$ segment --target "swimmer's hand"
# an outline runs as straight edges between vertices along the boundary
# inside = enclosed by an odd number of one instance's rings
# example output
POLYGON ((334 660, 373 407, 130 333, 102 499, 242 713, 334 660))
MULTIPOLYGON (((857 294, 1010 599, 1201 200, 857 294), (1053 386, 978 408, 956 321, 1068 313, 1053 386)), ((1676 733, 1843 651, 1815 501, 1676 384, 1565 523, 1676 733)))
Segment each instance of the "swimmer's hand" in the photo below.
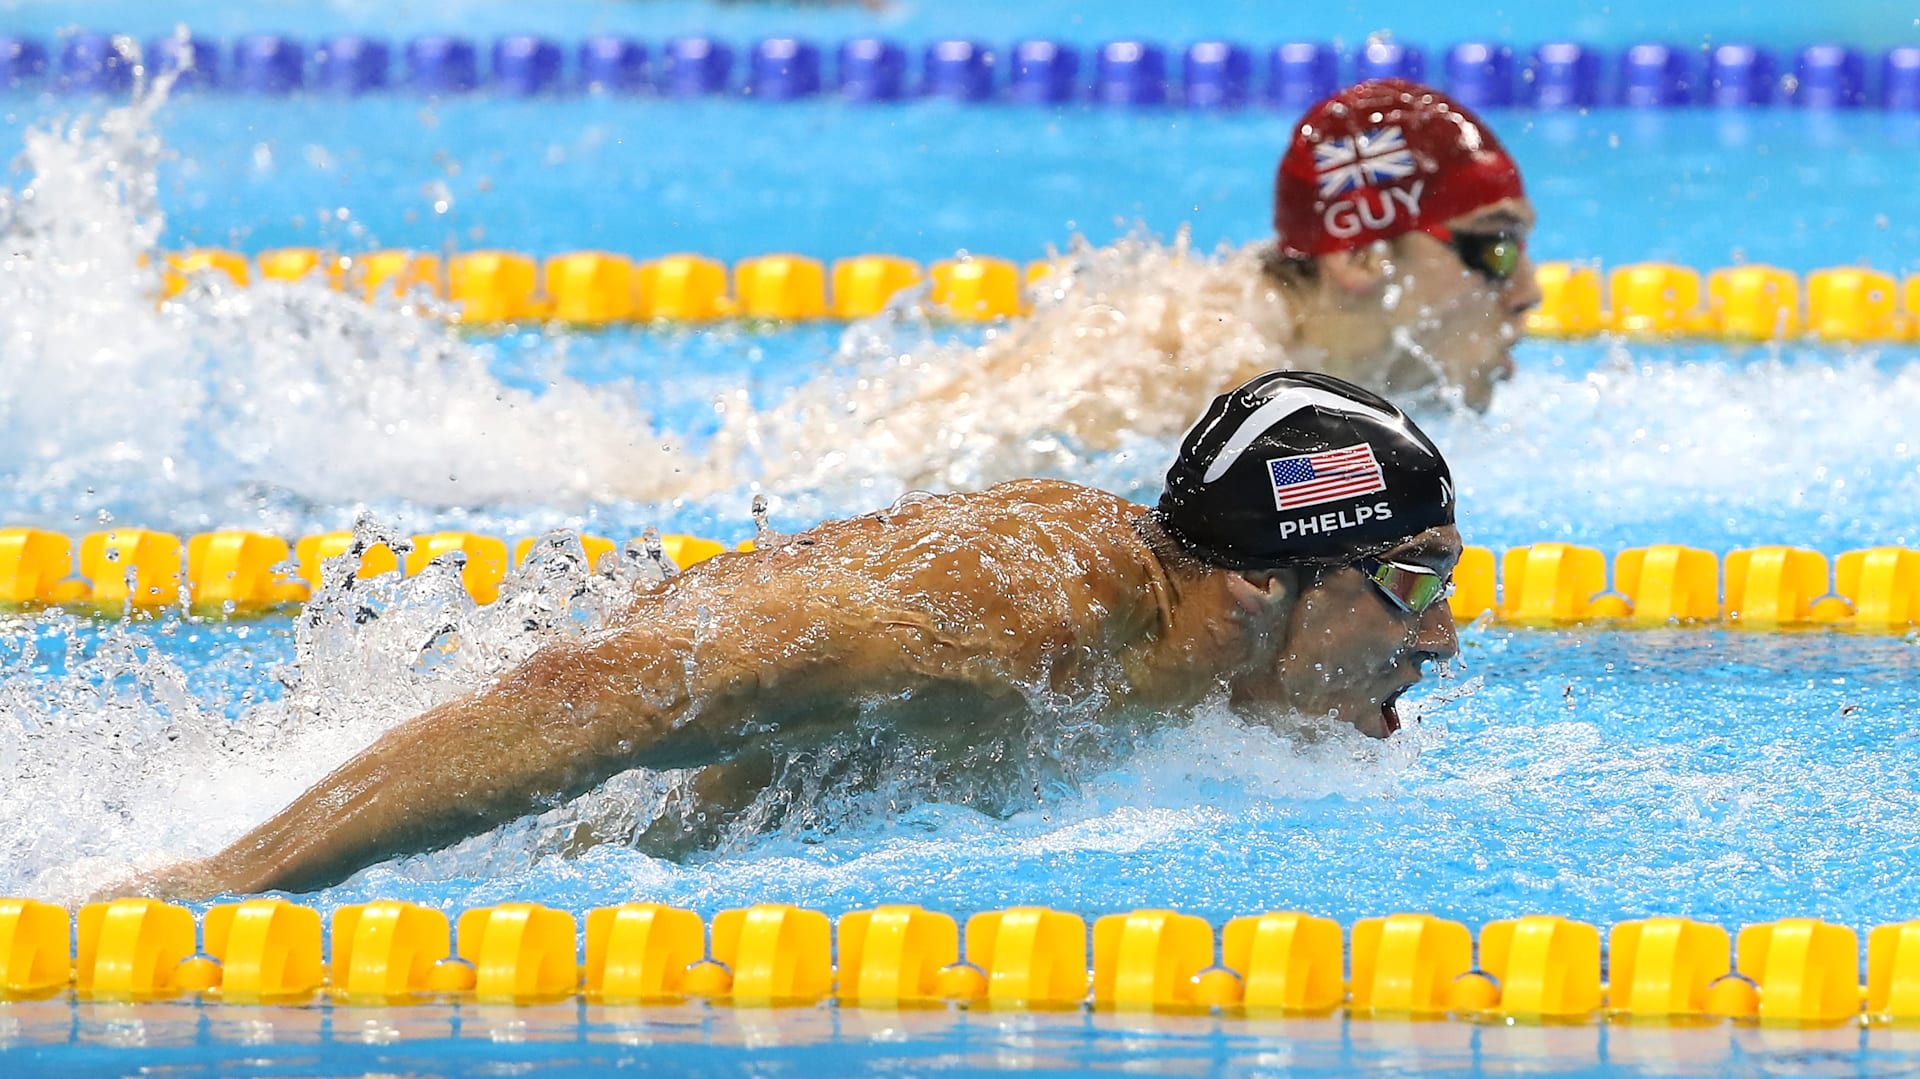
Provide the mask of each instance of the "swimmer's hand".
POLYGON ((171 901, 198 901, 237 890, 221 882, 210 864, 211 859, 194 859, 147 870, 91 894, 84 902, 97 903, 123 898, 150 898, 171 901))

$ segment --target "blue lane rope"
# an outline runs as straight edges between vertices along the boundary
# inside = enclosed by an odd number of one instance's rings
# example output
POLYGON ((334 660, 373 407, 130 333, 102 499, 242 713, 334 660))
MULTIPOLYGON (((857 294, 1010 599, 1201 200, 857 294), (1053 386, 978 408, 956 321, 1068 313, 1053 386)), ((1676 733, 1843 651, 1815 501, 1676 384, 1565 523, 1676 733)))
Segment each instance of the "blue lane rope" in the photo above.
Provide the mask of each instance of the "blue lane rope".
POLYGON ((860 102, 892 102, 931 97, 960 101, 1211 109, 1259 106, 1295 112, 1352 81, 1387 76, 1435 81, 1469 106, 1552 109, 1793 106, 1806 108, 1920 111, 1920 44, 1873 53, 1842 44, 1819 43, 1782 53, 1738 43, 1695 48, 1652 41, 1611 53, 1577 42, 1548 42, 1526 51, 1498 42, 1464 42, 1432 53, 1418 45, 1372 41, 1348 51, 1319 41, 1257 45, 1209 39, 1178 48, 1143 40, 1112 41, 1084 51, 1068 43, 1040 40, 1001 44, 959 39, 930 42, 918 48, 885 38, 858 38, 829 47, 798 38, 772 37, 741 46, 701 35, 656 42, 597 35, 571 45, 527 34, 501 37, 489 45, 456 35, 424 35, 395 46, 375 36, 348 34, 311 42, 283 35, 251 34, 231 40, 161 38, 145 42, 84 30, 53 41, 0 33, 0 90, 120 94, 131 89, 138 55, 158 69, 182 70, 181 87, 273 95, 307 91, 350 95, 391 90, 440 95, 484 91, 514 97, 589 92, 692 98, 738 96, 772 103, 822 96, 860 102))

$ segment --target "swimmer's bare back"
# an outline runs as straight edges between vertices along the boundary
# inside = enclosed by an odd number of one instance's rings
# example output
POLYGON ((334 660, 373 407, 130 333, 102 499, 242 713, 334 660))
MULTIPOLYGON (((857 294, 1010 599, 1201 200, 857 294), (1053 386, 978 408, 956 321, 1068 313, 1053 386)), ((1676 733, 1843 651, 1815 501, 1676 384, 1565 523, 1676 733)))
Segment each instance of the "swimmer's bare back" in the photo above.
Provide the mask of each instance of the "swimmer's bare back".
POLYGON ((181 897, 321 888, 383 859, 443 846, 587 791, 619 771, 634 767, 689 768, 726 762, 768 731, 804 736, 815 715, 844 714, 849 699, 882 695, 901 701, 955 689, 1019 708, 1032 692, 1126 694, 1166 626, 1171 596, 1162 566, 1137 527, 1144 508, 1109 494, 1057 481, 1018 481, 969 495, 912 496, 879 513, 822 525, 768 550, 720 555, 639 596, 617 624, 589 639, 549 644, 486 690, 429 711, 395 728, 226 850, 143 881, 145 891, 181 897))

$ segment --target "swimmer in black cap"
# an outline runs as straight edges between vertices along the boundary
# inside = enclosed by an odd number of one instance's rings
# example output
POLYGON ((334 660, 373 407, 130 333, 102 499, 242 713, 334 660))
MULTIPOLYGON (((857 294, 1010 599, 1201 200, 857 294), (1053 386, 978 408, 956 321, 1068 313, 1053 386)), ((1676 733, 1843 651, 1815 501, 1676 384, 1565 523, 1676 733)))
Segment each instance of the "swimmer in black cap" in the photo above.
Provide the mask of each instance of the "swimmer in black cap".
POLYGON ((1164 536, 1236 597, 1245 615, 1267 617, 1275 662, 1234 686, 1234 701, 1309 715, 1332 714, 1371 735, 1384 738, 1398 729, 1397 697, 1419 679, 1422 662, 1449 658, 1457 648, 1447 596, 1460 549, 1450 472, 1438 449, 1410 419, 1382 398, 1329 375, 1289 372, 1266 374, 1216 399, 1204 417, 1188 432, 1152 518, 1164 536), (1361 602, 1369 591, 1382 603, 1361 602))
POLYGON ((694 785, 714 821, 739 813, 768 782, 773 757, 805 753, 860 724, 927 741, 931 754, 968 747, 1046 707, 1176 716, 1224 693, 1243 716, 1332 716, 1378 738, 1399 728, 1396 702, 1429 662, 1450 659, 1458 647, 1445 595, 1460 549, 1449 470, 1433 444, 1401 412, 1377 396, 1327 375, 1272 373, 1219 398, 1186 438, 1157 509, 1064 481, 1020 480, 973 494, 908 496, 882 512, 823 524, 776 547, 718 556, 637 595, 626 615, 593 637, 553 641, 487 689, 404 722, 222 853, 146 877, 134 890, 181 897, 323 887, 383 859, 445 845, 582 793, 627 768, 700 769, 694 785))

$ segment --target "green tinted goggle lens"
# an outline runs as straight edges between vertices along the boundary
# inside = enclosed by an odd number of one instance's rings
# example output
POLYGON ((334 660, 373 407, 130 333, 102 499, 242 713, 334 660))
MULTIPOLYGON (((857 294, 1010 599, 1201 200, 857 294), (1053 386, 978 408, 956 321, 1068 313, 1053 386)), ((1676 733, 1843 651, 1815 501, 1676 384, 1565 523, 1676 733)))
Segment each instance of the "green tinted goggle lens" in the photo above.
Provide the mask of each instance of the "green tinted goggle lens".
POLYGON ((1423 567, 1366 559, 1355 566, 1396 606, 1410 615, 1422 613, 1452 593, 1451 579, 1423 567))
POLYGON ((1494 282, 1504 282, 1510 279, 1519 266, 1522 256, 1522 247, 1518 238, 1508 233, 1476 233, 1455 231, 1451 243, 1463 264, 1494 282))

